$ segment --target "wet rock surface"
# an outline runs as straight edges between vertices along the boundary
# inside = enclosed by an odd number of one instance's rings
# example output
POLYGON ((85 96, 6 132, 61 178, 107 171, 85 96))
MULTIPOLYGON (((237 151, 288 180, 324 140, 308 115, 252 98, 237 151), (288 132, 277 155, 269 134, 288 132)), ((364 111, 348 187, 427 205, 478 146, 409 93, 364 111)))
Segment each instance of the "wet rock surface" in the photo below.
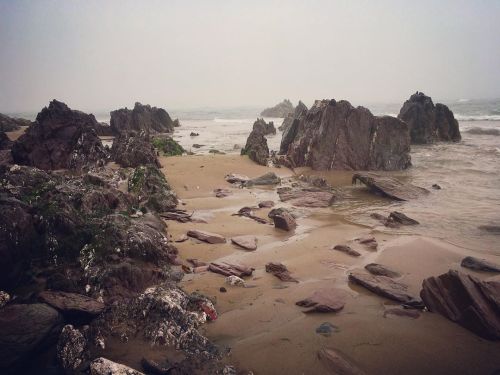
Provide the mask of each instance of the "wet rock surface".
POLYGON ((282 143, 282 150, 287 149, 287 156, 294 167, 308 166, 316 170, 399 170, 407 168, 411 165, 410 158, 410 141, 407 124, 395 118, 387 116, 383 117, 374 117, 368 109, 361 107, 354 108, 348 101, 322 100, 315 103, 311 109, 289 128, 291 132, 295 132, 295 136, 286 148, 287 140, 282 143))
POLYGON ((272 219, 275 227, 286 231, 290 231, 294 230, 297 226, 296 220, 289 211, 284 208, 276 208, 269 211, 268 217, 272 219))
POLYGON ((429 194, 428 190, 408 183, 404 183, 396 179, 378 175, 374 173, 355 173, 352 178, 352 183, 355 184, 359 181, 368 187, 374 194, 401 201, 405 201, 418 198, 429 194))
POLYGON ((114 362, 102 357, 94 359, 90 364, 90 374, 93 375, 146 375, 139 371, 133 369, 127 366, 114 362))
POLYGON ((136 132, 139 133, 143 131, 147 133, 160 133, 173 132, 174 128, 174 122, 166 111, 161 108, 153 107, 136 102, 132 110, 125 108, 117 110, 111 112, 110 126, 115 134, 120 134, 132 132, 136 132))
POLYGON ((297 134, 297 132, 300 122, 307 113, 308 109, 300 100, 299 103, 295 109, 293 114, 289 114, 284 120, 282 125, 278 129, 282 131, 282 141, 281 139, 279 154, 287 154, 289 145, 293 142, 297 134))
POLYGON ((80 169, 104 165, 108 157, 108 153, 102 144, 95 130, 97 122, 94 116, 70 109, 65 103, 54 100, 37 115, 36 120, 12 146, 12 156, 15 163, 32 166, 45 170, 68 169, 80 169))
POLYGON ((190 230, 186 233, 188 237, 192 237, 205 242, 212 244, 225 243, 226 241, 225 237, 221 235, 214 233, 209 232, 200 230, 190 230))
POLYGON ((420 223, 419 222, 409 217, 403 213, 396 211, 390 212, 389 219, 402 225, 417 225, 420 223))
POLYGON ((461 262, 461 266, 467 268, 480 271, 491 272, 500 272, 500 264, 493 263, 486 260, 470 256, 464 258, 461 262))
POLYGON ((137 167, 143 165, 153 165, 157 167, 160 167, 156 151, 149 137, 143 134, 131 133, 125 133, 116 137, 113 143, 111 151, 112 159, 122 167, 137 167))
POLYGON ((256 221, 257 222, 263 224, 268 224, 268 221, 258 216, 256 216, 252 207, 243 207, 236 213, 232 215, 235 216, 240 216, 249 218, 256 221))
POLYGON ((276 130, 274 126, 274 124, 271 120, 268 124, 261 118, 254 122, 253 127, 252 129, 257 131, 263 134, 264 135, 276 134, 276 130))
POLYGON ((421 297, 427 308, 432 312, 439 313, 450 320, 459 324, 465 328, 484 338, 491 340, 500 340, 500 281, 481 281, 475 277, 451 269, 449 272, 436 277, 431 277, 424 280, 422 286, 421 297))
POLYGON ((438 103, 435 106, 432 99, 421 92, 415 92, 404 104, 399 113, 398 118, 407 123, 409 127, 411 142, 415 144, 422 144, 433 143, 439 141, 450 141, 457 142, 461 140, 459 125, 452 112, 446 105, 438 103))
POLYGON ((273 262, 271 262, 266 264, 265 269, 267 273, 270 273, 282 281, 287 282, 296 282, 298 283, 299 281, 293 277, 291 275, 289 271, 286 266, 281 263, 273 262))

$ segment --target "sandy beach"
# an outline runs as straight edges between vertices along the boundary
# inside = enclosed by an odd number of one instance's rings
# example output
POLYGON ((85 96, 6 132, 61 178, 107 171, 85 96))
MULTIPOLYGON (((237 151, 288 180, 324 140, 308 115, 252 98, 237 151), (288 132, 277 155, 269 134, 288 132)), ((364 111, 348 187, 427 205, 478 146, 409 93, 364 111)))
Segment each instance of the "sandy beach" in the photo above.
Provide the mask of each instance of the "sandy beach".
MULTIPOLYGON (((273 188, 234 188, 223 179, 225 175, 233 172, 255 177, 272 170, 282 177, 294 176, 292 170, 269 168, 257 165, 246 158, 236 155, 196 155, 161 159, 163 172, 183 203, 183 208, 204 219, 206 223, 180 223, 168 220, 169 232, 174 239, 193 228, 221 234, 229 240, 226 244, 211 245, 193 239, 177 244, 181 259, 196 258, 202 261, 229 261, 243 264, 256 268, 253 276, 247 280, 247 288, 225 285, 223 277, 214 273, 187 274, 180 285, 187 291, 198 291, 216 300, 219 319, 203 328, 207 336, 220 346, 230 349, 228 361, 257 374, 290 373, 318 374, 329 372, 317 358, 317 351, 324 347, 337 348, 367 373, 399 374, 444 373, 489 374, 500 367, 499 343, 486 341, 437 314, 425 312, 417 319, 384 315, 384 311, 398 305, 347 282, 347 272, 373 262, 382 264, 402 274, 401 281, 409 285, 409 292, 418 296, 423 278, 441 274, 453 268, 472 273, 480 278, 487 278, 487 274, 461 269, 460 260, 468 254, 468 250, 435 239, 412 235, 394 235, 382 233, 371 227, 351 224, 335 213, 335 208, 304 209, 295 232, 285 232, 243 217, 230 216, 244 206, 256 206, 259 201, 271 200, 284 207, 273 188), (345 307, 340 313, 306 314, 294 303, 318 289, 332 286, 345 290, 349 297, 345 307), (264 265, 272 261, 283 262, 300 283, 286 283, 265 272, 264 265), (258 249, 252 252, 245 251, 230 243, 229 237, 247 234, 258 237, 258 249), (367 234, 374 235, 380 245, 377 251, 369 250, 354 240, 367 234), (362 254, 358 259, 329 248, 336 244, 349 244, 362 254), (338 331, 327 337, 317 334, 315 330, 323 321, 338 326, 338 331), (232 194, 225 198, 215 198, 213 190, 221 187, 229 189, 232 194), (224 285, 228 293, 218 291, 224 285)), ((349 172, 339 172, 339 184, 350 183, 349 172)), ((270 209, 255 209, 258 216, 265 217, 270 209)))

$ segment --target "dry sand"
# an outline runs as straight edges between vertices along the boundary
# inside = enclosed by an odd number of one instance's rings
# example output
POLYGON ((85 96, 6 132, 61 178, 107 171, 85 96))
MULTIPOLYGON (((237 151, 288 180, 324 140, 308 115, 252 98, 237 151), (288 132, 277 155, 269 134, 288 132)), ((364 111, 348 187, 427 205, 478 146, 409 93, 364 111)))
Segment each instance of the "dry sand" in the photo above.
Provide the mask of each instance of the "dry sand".
MULTIPOLYGON (((188 291, 199 291, 216 300, 219 318, 203 328, 207 336, 217 344, 232 349, 227 361, 257 374, 321 374, 329 372, 317 358, 317 351, 324 346, 340 349, 366 372, 376 374, 489 374, 500 368, 500 343, 489 342, 436 314, 424 313, 416 320, 405 318, 383 318, 385 308, 396 307, 393 303, 347 282, 347 272, 373 262, 381 263, 401 273, 403 282, 409 284, 411 292, 418 296, 423 278, 460 268, 459 262, 468 251, 434 239, 417 236, 396 236, 378 232, 373 228, 350 224, 334 212, 336 208, 318 209, 304 209, 295 232, 288 233, 243 217, 230 216, 243 206, 255 206, 259 201, 272 200, 282 207, 275 190, 267 187, 246 189, 234 188, 223 179, 230 172, 256 177, 272 170, 281 176, 290 176, 294 173, 287 169, 277 169, 260 166, 239 155, 205 155, 162 158, 163 171, 184 204, 183 208, 205 219, 207 223, 180 223, 168 220, 169 232, 174 239, 194 228, 219 233, 229 239, 226 244, 211 245, 194 240, 176 244, 183 259, 196 258, 203 261, 226 260, 245 264, 256 268, 254 275, 246 280, 248 288, 225 286, 223 276, 211 273, 187 274, 180 285, 188 291), (304 314, 295 302, 309 295, 316 289, 332 286, 343 289, 349 294, 345 308, 340 313, 304 314), (285 283, 265 272, 264 265, 272 260, 285 264, 300 283, 285 283), (258 237, 258 250, 251 252, 243 251, 230 243, 230 236, 253 234, 258 237), (366 234, 374 235, 379 243, 378 251, 371 251, 352 240, 366 234), (348 243, 362 254, 358 259, 330 249, 331 245, 348 243), (330 322, 340 329, 328 338, 317 334, 315 330, 322 322, 330 322), (233 194, 225 198, 215 198, 213 190, 220 187, 230 189, 233 194), (219 292, 221 285, 227 289, 227 293, 219 292)), ((339 184, 350 183, 350 173, 339 172, 339 184)), ((269 209, 255 210, 259 216, 266 217, 269 209)), ((474 273, 483 279, 489 275, 474 273)))

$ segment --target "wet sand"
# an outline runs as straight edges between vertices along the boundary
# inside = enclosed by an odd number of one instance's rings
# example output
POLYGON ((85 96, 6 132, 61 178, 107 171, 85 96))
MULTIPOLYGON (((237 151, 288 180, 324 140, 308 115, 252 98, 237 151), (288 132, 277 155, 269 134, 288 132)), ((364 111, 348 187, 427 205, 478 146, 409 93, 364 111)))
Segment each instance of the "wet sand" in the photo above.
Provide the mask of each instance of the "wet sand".
MULTIPOLYGON (((169 232, 173 239, 194 228, 222 234, 229 240, 226 244, 212 245, 192 240, 177 244, 181 258, 196 258, 203 261, 226 260, 245 264, 256 268, 254 275, 246 280, 247 288, 224 285, 224 276, 211 273, 187 274, 180 285, 189 292, 199 291, 216 300, 219 319, 203 327, 204 333, 218 345, 232 349, 227 361, 257 374, 326 374, 329 370, 317 359, 317 351, 323 347, 337 348, 369 374, 422 374, 489 374, 500 368, 500 343, 489 342, 436 314, 424 313, 417 320, 400 317, 383 317, 384 310, 397 305, 347 282, 347 272, 373 262, 381 263, 401 273, 401 281, 409 285, 411 293, 418 295, 424 277, 438 275, 451 269, 460 269, 460 260, 471 251, 435 239, 414 235, 395 235, 378 231, 376 226, 354 225, 335 212, 335 207, 320 209, 303 209, 295 232, 288 233, 243 217, 230 216, 244 206, 255 206, 259 201, 271 199, 282 206, 274 189, 268 187, 245 189, 234 188, 223 179, 226 174, 233 172, 256 177, 271 170, 283 177, 294 175, 291 170, 262 167, 239 155, 196 155, 161 159, 164 173, 183 203, 182 207, 208 223, 180 223, 168 220, 169 232), (345 308, 338 313, 318 314, 304 314, 295 302, 310 295, 314 290, 332 286, 345 290, 349 295, 345 308), (299 283, 285 283, 265 272, 264 265, 272 260, 285 264, 299 283), (230 243, 229 237, 251 233, 258 238, 258 249, 252 252, 243 251, 230 243), (374 235, 379 243, 378 251, 372 251, 352 240, 366 234, 374 235), (337 244, 348 244, 363 254, 357 259, 329 248, 337 244), (317 334, 315 330, 323 321, 338 326, 339 331, 328 337, 317 334), (228 188, 232 194, 225 198, 215 198, 213 188, 228 188), (221 285, 227 289, 227 293, 219 292, 221 285)), ((338 185, 350 184, 350 173, 338 172, 338 185)), ((258 209, 257 216, 266 217, 269 209, 258 209)), ((492 275, 474 272, 481 279, 492 275)), ((494 260, 485 253, 484 258, 494 260)))

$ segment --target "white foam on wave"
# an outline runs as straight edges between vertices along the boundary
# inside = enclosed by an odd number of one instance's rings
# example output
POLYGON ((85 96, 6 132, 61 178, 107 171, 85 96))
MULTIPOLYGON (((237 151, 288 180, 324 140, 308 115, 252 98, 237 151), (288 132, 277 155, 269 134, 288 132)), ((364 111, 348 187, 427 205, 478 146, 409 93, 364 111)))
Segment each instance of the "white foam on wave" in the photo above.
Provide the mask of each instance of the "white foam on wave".
POLYGON ((500 121, 500 115, 469 115, 455 114, 455 118, 460 121, 500 121))

